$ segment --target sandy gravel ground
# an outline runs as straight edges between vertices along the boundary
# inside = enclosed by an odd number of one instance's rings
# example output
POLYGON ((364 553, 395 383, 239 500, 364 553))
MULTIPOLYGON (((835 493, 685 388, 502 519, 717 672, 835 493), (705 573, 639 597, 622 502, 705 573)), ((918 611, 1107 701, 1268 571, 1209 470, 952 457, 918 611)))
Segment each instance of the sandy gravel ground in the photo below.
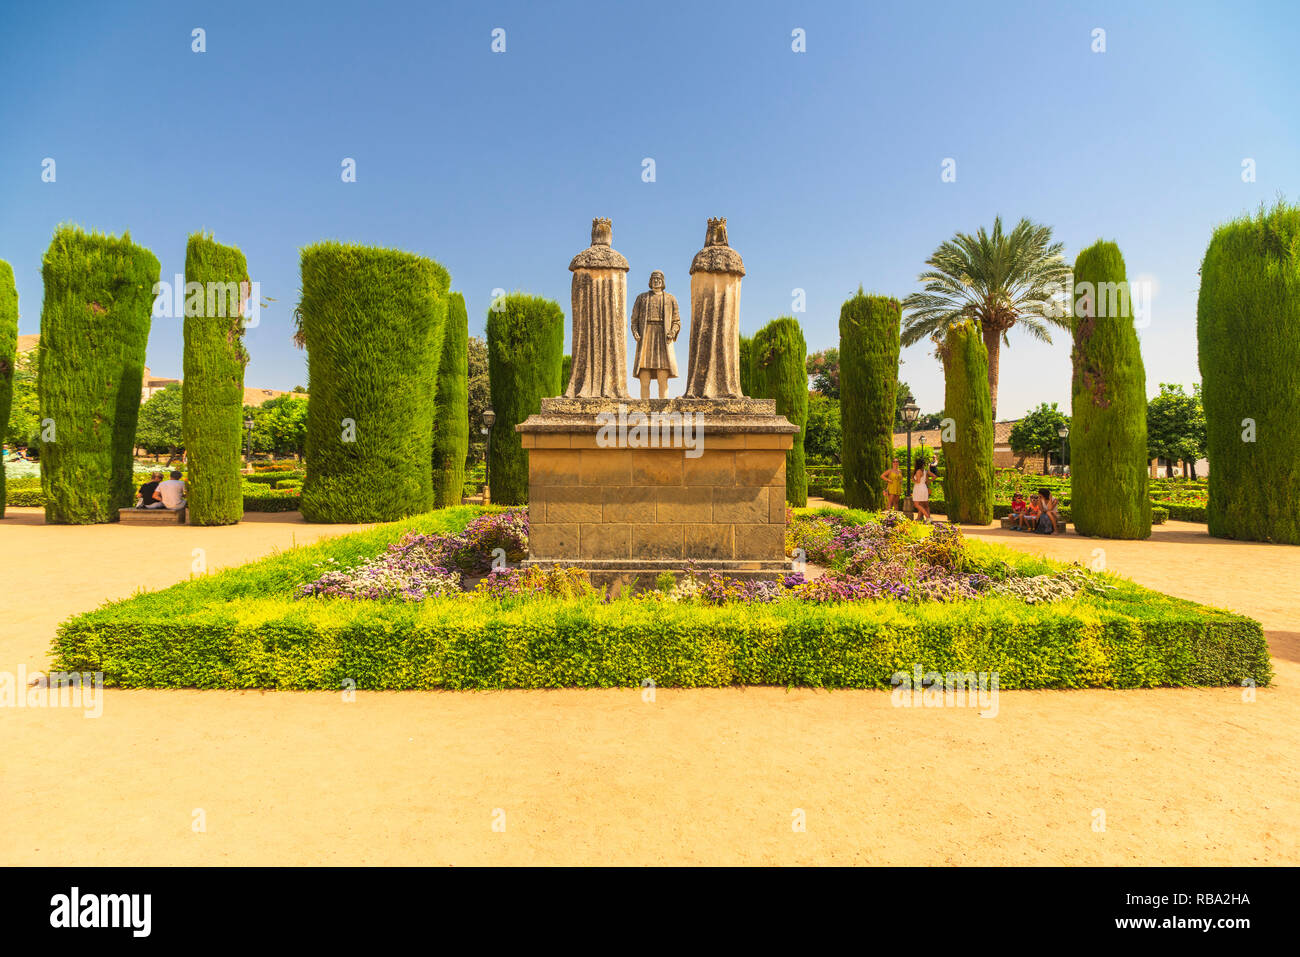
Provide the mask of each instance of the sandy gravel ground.
MULTIPOLYGON (((969 531, 1019 548, 1087 561, 1103 546, 1108 566, 1155 588, 1255 615, 1265 624, 1275 659, 1277 683, 1246 703, 1240 689, 1000 693, 995 716, 970 708, 892 708, 889 693, 770 689, 663 690, 646 702, 640 690, 452 693, 362 693, 350 704, 334 693, 106 691, 101 718, 66 709, 0 709, 0 864, 1053 864, 1300 864, 1300 594, 1300 549, 1210 540, 1201 526, 1170 522, 1142 544, 1022 535, 990 528, 969 531)), ((350 531, 350 527, 304 525, 296 516, 266 515, 234 528, 42 527, 37 510, 12 509, 0 525, 0 671, 43 669, 54 626, 71 612, 188 577, 198 547, 211 568, 244 562, 271 550, 350 531)))

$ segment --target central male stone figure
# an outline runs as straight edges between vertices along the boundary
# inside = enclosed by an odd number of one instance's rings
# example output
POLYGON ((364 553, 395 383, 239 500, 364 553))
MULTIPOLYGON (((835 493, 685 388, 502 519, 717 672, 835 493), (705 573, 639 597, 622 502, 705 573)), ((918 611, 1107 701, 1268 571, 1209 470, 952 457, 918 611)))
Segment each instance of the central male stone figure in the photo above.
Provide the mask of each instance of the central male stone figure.
POLYGON ((676 298, 666 292, 664 274, 658 270, 651 272, 649 283, 650 291, 641 293, 634 302, 631 319, 631 332, 637 344, 634 360, 634 372, 640 382, 640 399, 650 399, 650 384, 652 377, 658 382, 658 398, 666 398, 667 379, 679 375, 673 345, 679 334, 681 325, 679 308, 676 298))

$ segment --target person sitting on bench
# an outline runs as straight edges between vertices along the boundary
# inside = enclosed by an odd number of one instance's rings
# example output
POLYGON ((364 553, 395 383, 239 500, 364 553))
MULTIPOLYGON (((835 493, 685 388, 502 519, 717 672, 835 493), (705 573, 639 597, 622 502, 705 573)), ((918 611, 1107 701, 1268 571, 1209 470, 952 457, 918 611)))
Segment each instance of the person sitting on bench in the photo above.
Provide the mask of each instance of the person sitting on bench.
POLYGON ((150 472, 149 481, 140 486, 136 508, 151 508, 160 504, 156 502, 154 494, 158 486, 163 479, 163 473, 159 471, 150 472))
POLYGON ((1049 487, 1039 488, 1039 499, 1041 511, 1035 530, 1040 533, 1054 534, 1059 530, 1060 524, 1059 509, 1060 503, 1058 499, 1054 497, 1049 487))
POLYGON ((1016 521, 1015 528, 1018 530, 1031 531, 1035 528, 1041 512, 1038 494, 1032 494, 1028 503, 1015 517, 1016 521))
POLYGON ((185 497, 186 489, 185 483, 181 481, 182 475, 181 471, 173 470, 170 474, 170 480, 160 483, 155 491, 154 496, 158 501, 155 506, 177 511, 186 508, 186 501, 185 497))

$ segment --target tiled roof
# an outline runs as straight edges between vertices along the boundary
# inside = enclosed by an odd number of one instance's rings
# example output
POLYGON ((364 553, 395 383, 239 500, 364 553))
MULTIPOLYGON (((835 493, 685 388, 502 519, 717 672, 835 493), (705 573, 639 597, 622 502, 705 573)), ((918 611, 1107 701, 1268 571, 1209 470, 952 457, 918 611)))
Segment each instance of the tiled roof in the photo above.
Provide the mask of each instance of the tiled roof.
MULTIPOLYGON (((1020 420, 1014 420, 994 423, 994 447, 1008 446, 1012 428, 1020 420)), ((932 447, 941 446, 941 430, 937 429, 917 430, 912 432, 912 442, 914 446, 920 443, 920 438, 924 436, 926 445, 932 447)), ((907 432, 894 432, 893 437, 894 446, 905 448, 907 444, 907 432)))

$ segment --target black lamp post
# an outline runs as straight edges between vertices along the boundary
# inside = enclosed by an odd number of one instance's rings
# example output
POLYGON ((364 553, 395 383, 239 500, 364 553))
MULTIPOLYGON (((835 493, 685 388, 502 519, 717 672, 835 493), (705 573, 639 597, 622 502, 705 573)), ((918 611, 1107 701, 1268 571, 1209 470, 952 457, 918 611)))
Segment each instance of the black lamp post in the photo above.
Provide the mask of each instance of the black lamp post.
POLYGON ((908 470, 903 477, 904 491, 904 512, 910 518, 912 514, 911 484, 912 462, 912 431, 919 414, 919 407, 909 391, 902 408, 902 415, 907 428, 907 454, 908 470))
POLYGON ((245 455, 245 462, 246 468, 250 466, 251 460, 251 449, 254 424, 254 420, 251 416, 244 419, 244 426, 248 434, 248 438, 245 455))
POLYGON ((483 505, 490 504, 490 460, 491 430, 495 420, 495 412, 489 408, 484 411, 482 416, 484 424, 483 432, 486 437, 485 460, 485 484, 483 498, 483 505))
POLYGON ((1065 465, 1065 440, 1069 433, 1068 425, 1064 424, 1058 427, 1057 433, 1060 439, 1060 448, 1061 474, 1064 475, 1065 465))

